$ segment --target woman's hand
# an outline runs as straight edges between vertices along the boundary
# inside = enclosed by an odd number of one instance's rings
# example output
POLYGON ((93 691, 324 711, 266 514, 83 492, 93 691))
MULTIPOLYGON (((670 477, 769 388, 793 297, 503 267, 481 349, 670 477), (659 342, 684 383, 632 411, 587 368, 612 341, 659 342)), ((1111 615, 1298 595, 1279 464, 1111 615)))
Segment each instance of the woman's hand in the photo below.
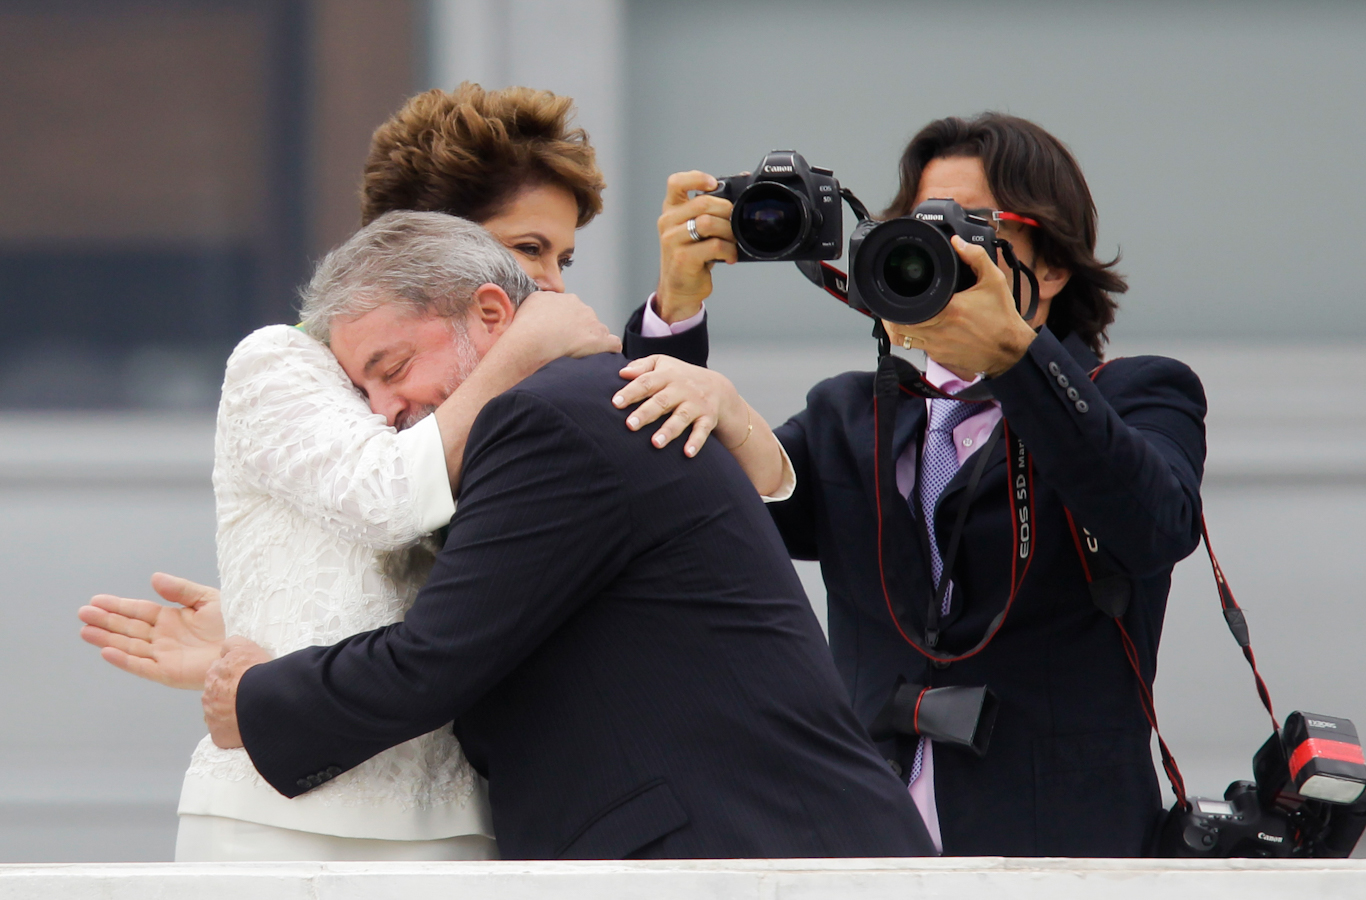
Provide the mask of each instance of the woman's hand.
POLYGON ((511 341, 510 349, 515 346, 540 362, 536 367, 565 356, 578 358, 601 353, 620 352, 622 342, 602 324, 593 310, 575 295, 538 291, 527 296, 520 305, 508 329, 498 342, 511 341))
POLYGON ((984 249, 954 236, 951 242, 962 260, 971 266, 978 279, 974 286, 956 295, 936 317, 915 325, 886 324, 894 344, 902 345, 905 338, 910 338, 911 348, 924 350, 930 358, 962 377, 969 379, 978 372, 993 376, 1003 373, 1021 359, 1037 335, 1029 324, 1022 318, 1005 275, 984 249))
POLYGON ((683 452, 689 457, 696 456, 712 432, 735 458, 760 494, 770 498, 782 490, 790 471, 779 443, 766 423, 739 394, 729 379, 717 372, 685 363, 668 356, 654 355, 634 361, 620 371, 622 378, 633 379, 613 397, 613 404, 620 409, 641 402, 627 417, 627 427, 635 431, 653 423, 666 413, 671 414, 652 436, 652 444, 659 449, 665 447, 692 425, 683 452))
POLYGON ((689 198, 689 191, 713 191, 719 182, 713 177, 698 170, 670 175, 658 224, 661 256, 660 276, 656 294, 655 312, 667 323, 676 323, 696 314, 712 291, 711 267, 716 260, 731 264, 736 263, 736 248, 730 222, 732 204, 728 200, 704 194, 689 198), (695 219, 696 232, 704 240, 694 241, 687 227, 689 219, 695 219))
POLYGON ((156 573, 152 578, 152 586, 161 597, 175 605, 167 606, 152 601, 103 595, 92 596, 91 604, 80 608, 77 615, 85 625, 81 631, 81 639, 101 648, 101 657, 119 668, 139 676, 168 686, 202 691, 207 670, 220 657, 224 628, 218 590, 171 575, 156 573))
POLYGON ((640 401, 640 406, 629 415, 626 424, 634 432, 670 413, 669 417, 655 432, 651 442, 658 448, 665 447, 691 425, 692 429, 683 451, 689 457, 696 456, 713 430, 726 449, 740 444, 748 435, 749 408, 728 378, 715 371, 689 364, 665 355, 652 355, 634 361, 620 370, 620 376, 632 380, 613 397, 613 404, 620 409, 640 401))

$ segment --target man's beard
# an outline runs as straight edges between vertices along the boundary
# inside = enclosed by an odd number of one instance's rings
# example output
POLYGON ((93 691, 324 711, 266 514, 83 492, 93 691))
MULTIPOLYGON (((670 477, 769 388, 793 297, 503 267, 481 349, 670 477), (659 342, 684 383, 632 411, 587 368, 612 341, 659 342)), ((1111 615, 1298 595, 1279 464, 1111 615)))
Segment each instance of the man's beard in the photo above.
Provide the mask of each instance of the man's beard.
MULTIPOLYGON (((456 353, 457 361, 448 374, 444 382, 443 401, 447 398, 472 374, 480 359, 477 351, 464 328, 460 326, 453 326, 452 340, 456 353)), ((437 410, 437 404, 413 408, 396 419, 396 428, 401 431, 411 427, 437 410)))

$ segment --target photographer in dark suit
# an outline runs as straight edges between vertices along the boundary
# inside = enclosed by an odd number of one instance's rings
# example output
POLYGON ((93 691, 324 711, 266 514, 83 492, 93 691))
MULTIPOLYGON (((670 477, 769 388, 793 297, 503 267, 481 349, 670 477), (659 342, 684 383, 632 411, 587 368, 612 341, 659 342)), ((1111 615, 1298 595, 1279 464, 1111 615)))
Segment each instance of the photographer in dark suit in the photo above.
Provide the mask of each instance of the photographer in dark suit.
MULTIPOLYGON (((731 454, 715 444, 694 457, 652 450, 647 435, 626 430, 611 398, 622 385, 620 354, 552 363, 486 405, 469 434, 456 513, 432 574, 402 623, 271 660, 254 644, 234 638, 206 679, 205 718, 218 746, 245 746, 260 775, 285 796, 296 797, 385 749, 454 720, 461 744, 476 769, 486 776, 500 853, 508 858, 898 856, 933 852, 915 808, 856 718, 775 527, 740 464, 751 448, 776 445, 766 427, 741 426, 731 454)), ((361 232, 322 265, 335 267, 336 299, 322 301, 336 358, 360 389, 380 392, 396 367, 412 378, 439 378, 464 356, 480 358, 511 324, 517 297, 533 287, 493 284, 489 275, 449 283, 406 260, 407 245, 429 248, 449 230, 463 230, 484 257, 507 257, 496 241, 465 221, 435 214, 392 213, 361 232)), ((525 278, 508 256, 502 279, 525 278)))
MULTIPOLYGON (((985 213, 1039 278, 1038 314, 1027 323, 1016 304, 1001 261, 955 237, 953 247, 979 278, 932 320, 911 327, 884 322, 893 344, 927 352, 929 382, 951 393, 987 377, 995 402, 974 404, 901 393, 893 403, 892 455, 899 498, 885 511, 875 488, 874 374, 848 373, 819 383, 808 395, 806 408, 775 431, 797 471, 796 493, 769 509, 793 557, 820 560, 828 595, 830 647, 861 720, 871 727, 901 681, 928 687, 985 685, 1000 698, 999 716, 985 757, 906 734, 881 746, 898 763, 936 843, 951 855, 1136 856, 1146 851, 1162 810, 1140 691, 1151 689, 1172 568, 1199 544, 1205 401, 1199 379, 1179 361, 1152 357, 1116 360, 1096 371, 1124 280, 1095 256, 1096 214, 1083 174, 1063 144, 1030 121, 987 113, 970 121, 953 118, 934 121, 913 138, 900 161, 900 190, 884 217, 904 216, 927 198, 946 198, 985 213), (1012 594, 1016 530, 1006 440, 992 445, 977 488, 969 490, 977 453, 1002 417, 1033 457, 1032 559, 1000 629, 981 651, 946 665, 932 664, 906 637, 926 634, 934 590, 947 577, 951 585, 937 610, 940 652, 965 656, 983 639, 1012 594), (1132 640, 1142 681, 1127 661, 1119 627, 1092 599, 1080 547, 1089 531, 1133 586, 1121 622, 1132 640), (958 517, 962 538, 950 571, 942 571, 958 517), (903 596, 889 597, 891 580, 905 587, 903 596)), ((710 291, 710 259, 734 260, 728 202, 682 192, 659 220, 665 264, 658 295, 633 318, 624 339, 629 353, 675 348, 693 363, 706 364, 701 299, 710 291)), ((654 394, 634 414, 642 426, 673 409, 724 409, 730 383, 674 360, 654 356, 626 370, 641 377, 621 393, 626 403, 654 394)), ((674 178, 697 191, 710 187, 711 177, 691 172, 674 178)), ((683 429, 676 417, 662 426, 670 439, 683 429)))

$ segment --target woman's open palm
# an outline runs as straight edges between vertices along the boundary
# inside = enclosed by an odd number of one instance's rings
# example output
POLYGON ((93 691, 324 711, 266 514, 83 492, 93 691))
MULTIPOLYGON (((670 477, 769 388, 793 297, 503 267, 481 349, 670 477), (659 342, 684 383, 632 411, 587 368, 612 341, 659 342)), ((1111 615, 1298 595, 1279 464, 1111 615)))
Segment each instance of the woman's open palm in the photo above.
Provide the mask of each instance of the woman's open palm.
POLYGON ((170 606, 147 600, 123 598, 105 594, 93 596, 89 605, 80 608, 78 616, 84 624, 80 637, 87 642, 101 648, 101 656, 116 667, 167 686, 196 690, 203 690, 205 673, 219 657, 225 635, 218 590, 171 575, 156 573, 152 578, 152 587, 170 606))

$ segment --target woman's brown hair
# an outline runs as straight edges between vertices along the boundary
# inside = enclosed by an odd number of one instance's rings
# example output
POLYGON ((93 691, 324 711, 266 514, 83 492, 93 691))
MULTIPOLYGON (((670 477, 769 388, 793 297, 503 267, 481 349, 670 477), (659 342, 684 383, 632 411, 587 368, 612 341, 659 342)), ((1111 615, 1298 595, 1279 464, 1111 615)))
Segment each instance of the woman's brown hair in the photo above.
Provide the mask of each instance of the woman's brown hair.
POLYGON ((450 92, 431 90, 413 97, 374 133, 362 187, 362 226, 392 210, 445 212, 481 223, 498 214, 522 189, 549 184, 567 189, 576 199, 580 228, 601 212, 604 181, 585 131, 568 125, 574 110, 572 99, 520 86, 490 92, 468 81, 450 92))
POLYGON ((912 211, 924 167, 936 158, 969 157, 981 160, 991 192, 1002 208, 1037 220, 1039 227, 1030 231, 1035 251, 1046 263, 1072 273, 1067 283, 1052 302, 1046 325, 1060 338, 1074 332, 1099 356, 1118 307, 1111 295, 1127 291, 1126 278, 1113 270, 1120 257, 1104 263, 1095 256, 1098 213, 1079 165, 1064 144, 1036 124, 1014 116, 989 111, 969 120, 953 117, 933 121, 912 138, 899 162, 900 190, 884 214, 888 218, 908 215, 912 211))

